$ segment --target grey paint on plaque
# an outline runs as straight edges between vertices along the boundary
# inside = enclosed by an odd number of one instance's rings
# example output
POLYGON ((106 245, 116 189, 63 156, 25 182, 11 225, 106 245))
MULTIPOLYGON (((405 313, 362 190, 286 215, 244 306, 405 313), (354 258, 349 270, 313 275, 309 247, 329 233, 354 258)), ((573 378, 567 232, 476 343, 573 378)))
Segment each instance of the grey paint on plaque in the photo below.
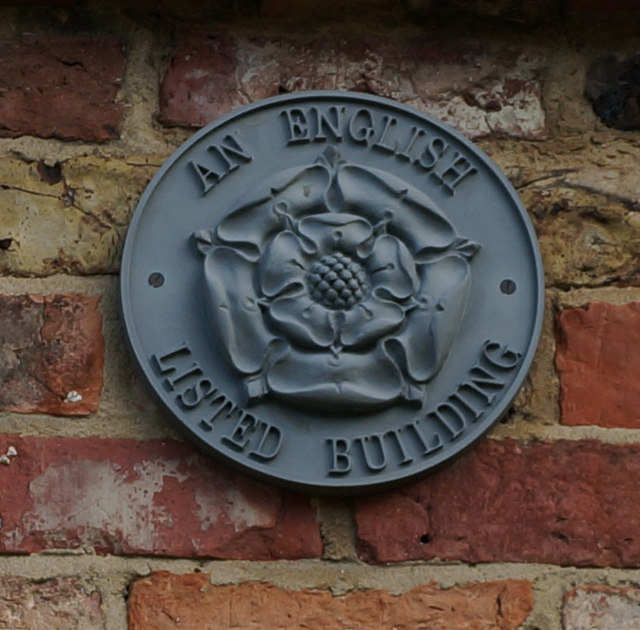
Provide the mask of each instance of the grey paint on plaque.
POLYGON ((533 231, 516 193, 486 156, 458 133, 420 112, 386 99, 344 92, 308 92, 272 98, 241 109, 209 125, 181 147, 160 170, 141 200, 129 230, 122 263, 121 296, 123 319, 131 350, 159 401, 186 434, 209 453, 260 478, 301 490, 329 493, 351 493, 382 489, 415 478, 445 463, 479 439, 508 408, 529 368, 540 331, 543 299, 542 269, 533 231))

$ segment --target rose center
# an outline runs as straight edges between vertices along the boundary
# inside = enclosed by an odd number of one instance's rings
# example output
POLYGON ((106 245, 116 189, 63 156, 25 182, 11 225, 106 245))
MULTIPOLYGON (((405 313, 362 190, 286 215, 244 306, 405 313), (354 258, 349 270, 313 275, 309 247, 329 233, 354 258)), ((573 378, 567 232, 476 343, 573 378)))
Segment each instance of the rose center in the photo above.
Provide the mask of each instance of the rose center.
POLYGON ((313 263, 307 271, 307 282, 311 297, 316 302, 332 310, 348 310, 360 302, 370 290, 370 284, 367 274, 361 265, 346 255, 338 252, 334 252, 313 263))

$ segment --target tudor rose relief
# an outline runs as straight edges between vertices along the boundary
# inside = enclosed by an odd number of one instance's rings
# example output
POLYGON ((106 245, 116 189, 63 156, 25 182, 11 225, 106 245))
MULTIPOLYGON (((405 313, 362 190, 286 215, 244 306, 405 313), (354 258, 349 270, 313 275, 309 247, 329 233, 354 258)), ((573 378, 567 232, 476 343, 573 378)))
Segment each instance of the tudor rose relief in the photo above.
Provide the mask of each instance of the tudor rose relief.
POLYGON ((469 263, 479 246, 458 235, 451 224, 423 192, 387 173, 344 161, 337 150, 329 145, 312 164, 286 170, 257 185, 247 200, 227 215, 216 228, 199 230, 193 235, 204 258, 205 296, 212 330, 224 347, 230 363, 243 377, 249 403, 269 395, 295 405, 331 410, 347 405, 353 411, 374 409, 397 402, 422 404, 426 385, 445 359, 463 318, 471 276, 469 263))

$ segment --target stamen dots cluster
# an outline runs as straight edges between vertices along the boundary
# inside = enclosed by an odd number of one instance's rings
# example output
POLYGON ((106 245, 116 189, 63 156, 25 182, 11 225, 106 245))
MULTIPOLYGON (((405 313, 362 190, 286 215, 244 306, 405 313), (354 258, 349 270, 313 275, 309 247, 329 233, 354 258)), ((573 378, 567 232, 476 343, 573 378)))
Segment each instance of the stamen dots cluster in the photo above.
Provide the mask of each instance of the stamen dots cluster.
POLYGON ((313 263, 308 270, 307 279, 310 294, 313 300, 332 310, 345 310, 349 309, 361 301, 369 291, 370 287, 366 272, 359 263, 353 260, 348 256, 339 252, 335 252, 313 263))

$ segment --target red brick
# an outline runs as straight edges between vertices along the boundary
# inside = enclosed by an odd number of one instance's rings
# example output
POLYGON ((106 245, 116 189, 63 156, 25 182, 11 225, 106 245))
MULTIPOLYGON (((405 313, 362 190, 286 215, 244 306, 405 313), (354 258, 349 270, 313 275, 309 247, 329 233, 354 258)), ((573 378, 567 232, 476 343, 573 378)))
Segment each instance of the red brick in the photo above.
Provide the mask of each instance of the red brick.
POLYGON ((102 373, 104 349, 102 330, 102 318, 97 309, 99 298, 82 295, 14 296, 0 296, 0 410, 22 413, 44 413, 68 416, 82 416, 97 410, 103 379, 102 373))
POLYGON ((570 566, 640 567, 640 537, 637 532, 640 519, 640 444, 608 444, 590 440, 520 443, 514 440, 485 440, 454 464, 422 481, 398 491, 357 500, 356 519, 360 557, 369 562, 388 562, 437 559, 471 562, 536 562, 570 566))
POLYGON ((629 587, 613 587, 597 585, 589 585, 574 589, 565 594, 563 606, 563 630, 637 630, 640 626, 640 589, 629 587))
POLYGON ((0 438, 0 454, 13 446, 17 452, 8 465, 0 467, 0 485, 2 492, 0 551, 33 553, 48 549, 94 548, 96 552, 129 555, 147 554, 164 556, 263 559, 317 557, 322 551, 319 526, 308 498, 286 493, 250 480, 215 463, 184 442, 154 440, 143 442, 125 439, 78 438, 71 439, 4 436, 0 438))
POLYGON ((310 590, 288 590, 268 584, 249 583, 227 586, 213 586, 205 574, 174 575, 167 572, 158 572, 133 583, 129 600, 129 630, 236 630, 274 630, 300 628, 331 630, 388 630, 392 628, 427 628, 431 630, 516 630, 525 620, 532 609, 532 591, 530 582, 522 580, 468 584, 444 590, 433 584, 422 585, 398 597, 385 590, 371 590, 334 598, 328 591, 310 590))
POLYGON ((12 630, 105 630, 105 625, 101 607, 101 598, 98 592, 89 593, 81 585, 79 579, 72 577, 57 578, 38 582, 15 576, 0 576, 0 628, 12 630))
POLYGON ((67 140, 104 141, 119 137, 125 108, 115 100, 125 72, 125 53, 122 43, 113 39, 93 40, 68 37, 47 38, 24 37, 19 40, 0 42, 0 136, 9 137, 28 135, 67 140))
POLYGON ((557 319, 557 350, 555 359, 561 386, 561 423, 568 425, 595 425, 610 427, 640 428, 640 303, 623 304, 619 306, 606 303, 591 303, 584 308, 572 308, 561 311, 557 319))
POLYGON ((316 89, 338 89, 373 93, 413 105, 437 116, 472 137, 498 134, 529 138, 542 138, 545 133, 544 114, 541 103, 541 69, 544 63, 538 54, 486 41, 450 41, 438 37, 384 36, 291 35, 286 37, 250 36, 215 33, 208 36, 201 34, 184 35, 178 42, 160 89, 159 121, 167 125, 199 127, 241 105, 283 92, 316 89))

